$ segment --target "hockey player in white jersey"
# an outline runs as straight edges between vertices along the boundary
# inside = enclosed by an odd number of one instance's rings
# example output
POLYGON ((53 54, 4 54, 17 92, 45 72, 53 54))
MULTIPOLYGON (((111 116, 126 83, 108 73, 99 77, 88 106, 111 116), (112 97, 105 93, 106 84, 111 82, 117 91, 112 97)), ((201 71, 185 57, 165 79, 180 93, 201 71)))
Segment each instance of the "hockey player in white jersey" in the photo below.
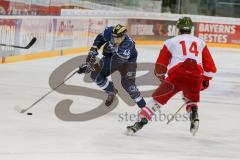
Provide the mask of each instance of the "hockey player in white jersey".
POLYGON ((141 110, 139 115, 141 119, 138 123, 137 121, 133 126, 128 126, 127 129, 128 133, 134 133, 141 129, 145 125, 150 121, 155 112, 160 110, 161 107, 168 102, 169 99, 182 90, 186 104, 186 109, 190 116, 190 132, 194 135, 198 128, 199 123, 198 112, 198 104, 197 104, 200 100, 200 91, 204 90, 209 87, 209 82, 216 71, 215 65, 207 46, 204 41, 192 35, 191 34, 193 24, 190 17, 181 17, 177 22, 177 26, 179 30, 179 35, 175 37, 165 41, 155 65, 155 74, 159 79, 162 82, 158 88, 153 92, 152 98, 142 110, 141 110), (165 74, 167 74, 167 78, 165 78, 165 74), (166 93, 168 94, 161 94, 166 93))

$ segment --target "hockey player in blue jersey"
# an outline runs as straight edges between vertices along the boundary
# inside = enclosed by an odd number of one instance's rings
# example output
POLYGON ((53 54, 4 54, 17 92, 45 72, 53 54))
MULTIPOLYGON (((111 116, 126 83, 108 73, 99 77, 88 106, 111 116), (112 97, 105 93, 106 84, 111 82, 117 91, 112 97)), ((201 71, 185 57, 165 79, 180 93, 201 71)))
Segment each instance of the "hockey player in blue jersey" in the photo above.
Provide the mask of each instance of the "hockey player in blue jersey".
POLYGON ((121 83, 123 87, 137 104, 141 108, 145 107, 146 104, 135 84, 136 71, 137 51, 135 47, 135 42, 126 34, 127 30, 126 26, 118 25, 105 28, 103 32, 97 35, 91 48, 88 54, 85 64, 79 67, 79 73, 87 73, 91 72, 90 78, 103 90, 108 94, 108 96, 105 102, 105 106, 110 106, 112 103, 115 97, 118 92, 114 85, 112 81, 109 81, 107 77, 114 72, 119 71, 121 75, 121 83), (98 49, 100 49, 104 44, 102 55, 103 53, 103 58, 100 59, 99 63, 95 64, 96 58, 98 54, 98 49))

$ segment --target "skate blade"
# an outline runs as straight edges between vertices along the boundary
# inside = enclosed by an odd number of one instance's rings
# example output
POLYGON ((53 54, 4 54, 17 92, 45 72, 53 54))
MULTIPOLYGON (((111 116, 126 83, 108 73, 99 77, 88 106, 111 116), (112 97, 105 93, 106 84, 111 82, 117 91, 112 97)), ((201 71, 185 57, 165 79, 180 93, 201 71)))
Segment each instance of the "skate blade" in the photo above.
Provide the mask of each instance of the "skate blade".
POLYGON ((17 112, 22 113, 26 112, 25 111, 25 110, 20 108, 19 106, 15 106, 14 108, 17 112))
POLYGON ((190 129, 190 132, 194 137, 197 132, 199 127, 199 121, 195 121, 194 124, 195 127, 190 129))
POLYGON ((130 136, 134 135, 134 131, 132 129, 128 128, 127 128, 125 132, 125 135, 130 136))

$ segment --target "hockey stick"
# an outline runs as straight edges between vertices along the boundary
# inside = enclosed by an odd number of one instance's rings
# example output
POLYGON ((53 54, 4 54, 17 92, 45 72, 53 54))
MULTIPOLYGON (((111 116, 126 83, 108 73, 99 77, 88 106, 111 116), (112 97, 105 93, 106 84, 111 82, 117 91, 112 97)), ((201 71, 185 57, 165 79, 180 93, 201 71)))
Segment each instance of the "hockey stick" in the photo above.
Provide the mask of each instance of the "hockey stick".
POLYGON ((176 116, 183 107, 187 105, 194 104, 197 102, 185 102, 184 105, 183 103, 181 107, 180 105, 180 107, 173 115, 168 121, 167 124, 168 124, 174 120, 176 116))
POLYGON ((48 92, 36 101, 31 105, 28 107, 24 109, 20 108, 22 107, 16 106, 14 108, 15 110, 20 113, 24 113, 30 109, 32 108, 43 99, 54 91, 68 80, 78 72, 76 71, 73 73, 66 79, 60 84, 48 92))
POLYGON ((0 44, 0 46, 4 46, 11 47, 24 49, 28 49, 36 42, 37 38, 35 37, 33 37, 31 41, 30 41, 28 45, 24 46, 20 46, 5 44, 0 44))

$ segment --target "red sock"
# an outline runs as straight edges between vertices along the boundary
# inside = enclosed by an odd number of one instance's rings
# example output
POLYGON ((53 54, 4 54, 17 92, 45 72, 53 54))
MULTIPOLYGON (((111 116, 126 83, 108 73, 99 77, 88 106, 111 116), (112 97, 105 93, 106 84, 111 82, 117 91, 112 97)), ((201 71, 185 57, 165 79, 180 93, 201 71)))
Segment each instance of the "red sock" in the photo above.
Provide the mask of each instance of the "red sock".
POLYGON ((139 114, 140 117, 142 118, 146 118, 147 120, 151 120, 151 119, 154 114, 154 113, 151 109, 146 106, 142 108, 140 113, 139 114))

